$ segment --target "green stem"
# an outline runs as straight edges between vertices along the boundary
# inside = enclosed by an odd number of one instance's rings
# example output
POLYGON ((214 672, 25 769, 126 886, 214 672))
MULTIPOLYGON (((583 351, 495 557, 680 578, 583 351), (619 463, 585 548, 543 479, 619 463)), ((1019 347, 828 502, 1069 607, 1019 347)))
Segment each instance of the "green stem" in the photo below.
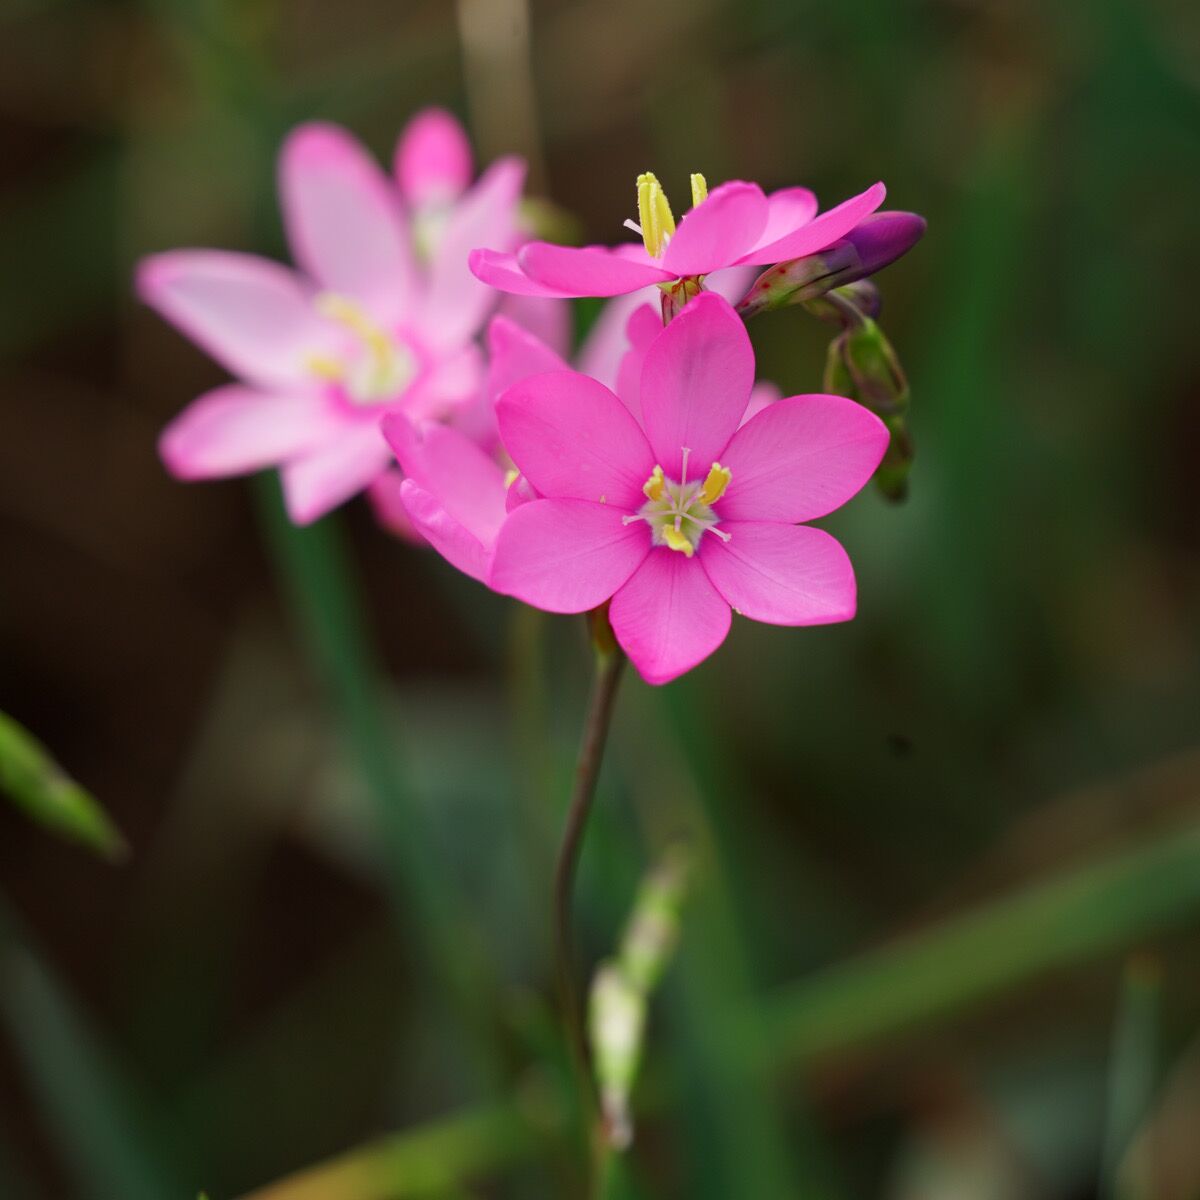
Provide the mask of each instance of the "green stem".
POLYGON ((575 877, 581 845, 591 807, 625 657, 612 639, 606 611, 602 609, 589 615, 593 633, 596 668, 565 826, 555 866, 553 892, 555 971, 559 1002, 584 1109, 595 1112, 597 1105, 588 1070, 584 1015, 575 979, 571 911, 575 877))

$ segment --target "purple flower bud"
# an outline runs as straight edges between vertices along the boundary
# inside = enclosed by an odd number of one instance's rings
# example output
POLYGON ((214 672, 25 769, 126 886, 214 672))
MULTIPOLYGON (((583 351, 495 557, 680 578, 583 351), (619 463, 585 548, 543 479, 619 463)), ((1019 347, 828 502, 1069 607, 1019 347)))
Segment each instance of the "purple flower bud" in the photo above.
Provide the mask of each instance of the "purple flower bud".
POLYGON ((845 236, 845 240, 854 246, 860 266, 857 271, 837 280, 833 286, 838 286, 876 273, 903 255, 919 241, 926 229, 926 221, 919 215, 906 212, 890 211, 876 213, 867 217, 845 236))
POLYGON ((883 212, 867 217, 843 238, 818 253, 778 264, 760 275, 736 308, 745 319, 762 311, 814 300, 830 291, 870 276, 906 253, 923 235, 927 224, 920 215, 904 212, 883 212))

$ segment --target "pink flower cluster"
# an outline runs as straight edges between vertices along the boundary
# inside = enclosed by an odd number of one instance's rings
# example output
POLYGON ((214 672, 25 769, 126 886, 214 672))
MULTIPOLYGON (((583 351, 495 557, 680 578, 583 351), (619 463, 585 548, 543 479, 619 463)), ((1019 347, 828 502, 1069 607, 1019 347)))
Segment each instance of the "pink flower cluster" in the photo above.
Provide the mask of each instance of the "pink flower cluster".
POLYGON ((279 468, 292 519, 308 522, 368 486, 390 525, 408 525, 455 566, 495 590, 552 612, 585 612, 607 603, 615 637, 648 683, 665 683, 698 664, 723 643, 734 613, 781 626, 847 621, 855 613, 856 581, 846 552, 831 535, 805 524, 846 503, 870 478, 888 447, 881 420, 851 400, 826 394, 790 396, 759 382, 746 327, 731 305, 743 296, 757 267, 820 252, 853 232, 882 203, 882 184, 819 216, 813 195, 800 187, 765 195, 756 185, 734 182, 713 189, 693 175, 693 207, 677 226, 653 175, 638 180, 641 246, 574 249, 525 240, 516 217, 523 166, 502 159, 470 189, 471 158, 464 134, 449 115, 433 109, 416 117, 401 137, 390 179, 345 132, 329 125, 304 125, 290 136, 280 158, 280 193, 296 270, 246 255, 200 250, 173 251, 145 260, 138 275, 141 295, 240 379, 197 399, 163 434, 161 450, 169 469, 186 479, 279 468), (615 296, 572 368, 564 361, 565 296, 615 296))

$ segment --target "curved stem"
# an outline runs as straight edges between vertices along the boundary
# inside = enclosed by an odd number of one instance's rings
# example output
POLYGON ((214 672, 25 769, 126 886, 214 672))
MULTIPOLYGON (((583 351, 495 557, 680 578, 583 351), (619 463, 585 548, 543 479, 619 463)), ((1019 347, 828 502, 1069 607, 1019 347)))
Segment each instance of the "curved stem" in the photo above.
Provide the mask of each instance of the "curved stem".
POLYGON ((564 831, 556 862, 554 876, 554 943, 557 991, 584 1106, 595 1108, 594 1090, 587 1067, 587 1052, 583 1011, 575 981, 571 910, 575 876, 582 840, 592 803, 625 656, 612 639, 605 608, 590 614, 596 658, 596 668, 564 831))

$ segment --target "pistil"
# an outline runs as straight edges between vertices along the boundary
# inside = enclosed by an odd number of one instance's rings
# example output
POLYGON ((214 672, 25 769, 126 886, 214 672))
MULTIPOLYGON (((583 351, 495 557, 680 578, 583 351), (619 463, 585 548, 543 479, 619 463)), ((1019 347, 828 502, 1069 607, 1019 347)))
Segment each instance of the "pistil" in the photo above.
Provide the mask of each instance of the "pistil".
POLYGON ((711 506, 723 495, 731 479, 730 470, 714 462, 703 482, 687 480, 687 464, 690 450, 683 447, 681 481, 677 482, 667 479, 660 464, 656 464, 642 490, 647 500, 638 513, 625 516, 622 521, 627 525, 643 519, 650 526, 653 542, 692 557, 704 533, 711 532, 724 541, 729 541, 729 535, 718 528, 719 519, 711 506))

